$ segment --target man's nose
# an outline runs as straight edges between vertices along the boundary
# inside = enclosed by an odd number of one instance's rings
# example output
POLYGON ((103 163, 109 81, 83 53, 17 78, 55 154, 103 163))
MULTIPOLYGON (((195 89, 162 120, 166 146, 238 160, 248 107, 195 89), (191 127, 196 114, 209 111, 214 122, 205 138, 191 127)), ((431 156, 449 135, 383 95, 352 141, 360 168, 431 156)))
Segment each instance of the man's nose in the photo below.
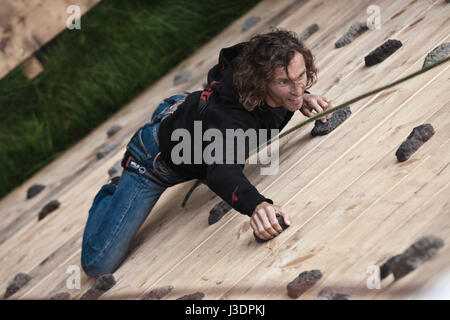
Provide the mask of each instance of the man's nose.
POLYGON ((291 94, 301 96, 303 93, 305 88, 305 84, 302 82, 298 84, 294 82, 293 81, 293 85, 291 87, 291 94))

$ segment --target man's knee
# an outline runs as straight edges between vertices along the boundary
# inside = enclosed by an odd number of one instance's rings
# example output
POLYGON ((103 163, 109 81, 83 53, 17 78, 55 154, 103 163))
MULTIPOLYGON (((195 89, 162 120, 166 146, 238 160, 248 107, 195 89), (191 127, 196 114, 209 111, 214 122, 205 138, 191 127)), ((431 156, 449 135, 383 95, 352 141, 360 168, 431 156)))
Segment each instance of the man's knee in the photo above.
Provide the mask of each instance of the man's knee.
POLYGON ((90 277, 96 278, 103 275, 112 273, 117 269, 117 265, 112 265, 107 263, 103 260, 102 259, 94 260, 86 262, 85 258, 82 255, 81 261, 81 265, 85 273, 90 277))

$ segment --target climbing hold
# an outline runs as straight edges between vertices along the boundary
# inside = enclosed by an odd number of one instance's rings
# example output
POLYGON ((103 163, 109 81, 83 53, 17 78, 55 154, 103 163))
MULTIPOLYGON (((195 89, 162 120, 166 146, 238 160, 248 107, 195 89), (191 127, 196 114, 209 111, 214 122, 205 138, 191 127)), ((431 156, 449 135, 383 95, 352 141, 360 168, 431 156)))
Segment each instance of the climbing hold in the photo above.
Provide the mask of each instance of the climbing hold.
POLYGON ((315 120, 315 125, 311 132, 312 137, 317 136, 325 135, 331 132, 335 129, 347 119, 351 114, 351 110, 349 106, 345 107, 345 108, 338 110, 332 114, 331 118, 329 119, 324 123, 320 120, 315 120))
POLYGON ((27 199, 33 198, 36 195, 44 189, 45 189, 45 186, 40 184, 34 184, 34 185, 30 187, 27 191, 27 199))
POLYGON ((366 23, 359 22, 355 22, 357 23, 352 24, 348 31, 340 38, 336 41, 335 45, 336 49, 344 46, 350 43, 359 36, 363 33, 369 29, 366 23))
POLYGON ((261 19, 260 17, 256 16, 252 16, 245 20, 242 27, 242 32, 244 32, 248 30, 258 23, 261 19))
POLYGON ((62 292, 58 293, 51 297, 50 300, 66 300, 70 299, 70 294, 66 292, 62 292))
POLYGON ((197 293, 182 296, 182 297, 175 299, 178 300, 202 300, 204 298, 205 294, 201 292, 195 292, 197 293))
POLYGON ((302 32, 299 36, 299 40, 304 41, 305 41, 313 34, 319 30, 319 27, 317 23, 314 23, 308 27, 303 31, 302 32))
POLYGON ((322 274, 320 270, 312 270, 310 271, 305 271, 299 274, 299 276, 292 281, 287 285, 288 296, 292 298, 297 298, 305 292, 315 284, 318 280, 322 278, 322 274))
POLYGON ((210 211, 210 214, 208 220, 209 225, 211 225, 217 222, 228 212, 233 208, 230 205, 224 201, 221 201, 215 205, 210 211))
POLYGON ((399 162, 402 162, 407 160, 427 141, 434 135, 435 131, 431 124, 426 124, 415 127, 406 140, 402 142, 402 143, 396 152, 396 155, 399 162))
MULTIPOLYGON (((278 222, 283 230, 284 230, 289 227, 286 225, 282 216, 278 215, 279 216, 276 216, 278 222)), ((264 243, 268 241, 270 240, 268 240, 260 239, 260 238, 256 236, 255 232, 253 232, 255 239, 258 243, 264 243)))
POLYGON ((61 203, 57 200, 52 200, 43 207, 38 216, 38 219, 39 221, 46 217, 48 214, 59 208, 60 204, 61 203))
POLYGON ((115 124, 113 125, 109 128, 107 132, 107 136, 110 137, 112 136, 120 130, 123 127, 117 124, 115 124))
POLYGON ((351 295, 353 293, 353 289, 351 288, 343 288, 325 287, 324 289, 320 291, 316 299, 317 300, 348 300, 348 299, 351 295))
POLYGON ((184 82, 185 82, 191 77, 192 73, 191 71, 186 69, 187 70, 183 70, 176 74, 173 81, 173 85, 176 86, 184 82))
POLYGON ((80 299, 96 299, 105 292, 114 286, 116 282, 114 278, 113 274, 105 274, 97 278, 93 286, 87 291, 82 295, 80 299))
POLYGON ((383 271, 380 277, 382 279, 392 273, 394 275, 394 279, 397 280, 403 277, 421 265, 434 255, 440 248, 444 246, 444 241, 440 238, 432 235, 428 235, 420 238, 401 254, 395 256, 387 260, 379 269, 383 271))
POLYGON ((391 55, 402 46, 401 42, 397 40, 392 40, 390 39, 374 50, 369 53, 365 58, 365 64, 367 67, 372 66, 381 62, 391 55))
POLYGON ((165 286, 157 288, 152 290, 141 299, 143 300, 159 300, 161 299, 173 290, 174 287, 170 285, 166 286, 165 286))
POLYGON ((110 178, 113 178, 117 176, 121 176, 123 171, 123 167, 121 165, 121 160, 118 160, 108 171, 110 178))
POLYGON ((435 48, 430 52, 427 55, 424 61, 424 63, 422 69, 434 64, 446 58, 450 55, 450 42, 448 42, 440 45, 435 48))
POLYGON ((11 296, 17 292, 23 287, 31 280, 31 276, 27 274, 23 273, 18 273, 14 278, 13 280, 8 286, 4 294, 5 299, 11 296))
POLYGON ((117 143, 107 143, 106 145, 97 152, 97 159, 99 160, 105 157, 106 155, 119 146, 117 143))

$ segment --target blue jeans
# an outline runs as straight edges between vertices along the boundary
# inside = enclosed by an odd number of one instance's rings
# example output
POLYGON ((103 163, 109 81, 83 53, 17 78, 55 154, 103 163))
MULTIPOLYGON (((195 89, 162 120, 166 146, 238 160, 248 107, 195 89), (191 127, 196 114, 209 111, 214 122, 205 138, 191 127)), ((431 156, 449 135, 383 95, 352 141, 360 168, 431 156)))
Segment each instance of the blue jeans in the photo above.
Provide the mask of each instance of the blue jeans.
POLYGON ((82 244, 81 263, 82 267, 88 276, 95 277, 105 274, 114 272, 126 257, 127 252, 134 236, 143 223, 157 201, 166 188, 188 180, 174 172, 160 159, 158 133, 160 122, 166 117, 171 115, 186 97, 181 94, 170 97, 171 101, 163 101, 156 109, 150 121, 144 124, 133 136, 127 146, 127 150, 161 183, 157 183, 135 172, 124 170, 117 186, 110 184, 102 186, 93 201, 84 231, 82 244))

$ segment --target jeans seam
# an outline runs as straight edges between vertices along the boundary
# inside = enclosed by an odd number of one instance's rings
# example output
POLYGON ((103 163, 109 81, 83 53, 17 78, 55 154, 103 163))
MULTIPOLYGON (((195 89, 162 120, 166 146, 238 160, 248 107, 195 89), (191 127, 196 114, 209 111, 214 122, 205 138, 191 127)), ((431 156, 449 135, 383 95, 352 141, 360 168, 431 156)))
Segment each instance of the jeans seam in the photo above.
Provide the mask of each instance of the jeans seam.
POLYGON ((139 192, 140 187, 142 187, 142 184, 139 180, 139 184, 135 192, 128 202, 128 203, 120 218, 120 219, 116 224, 113 229, 111 237, 109 237, 109 240, 90 263, 86 263, 87 266, 93 264, 97 263, 104 255, 107 250, 110 246, 113 241, 117 236, 118 232, 120 229, 119 227, 123 220, 126 214, 130 210, 132 202, 134 201, 137 196, 139 192))
POLYGON ((139 141, 140 144, 147 156, 147 159, 152 157, 151 155, 146 148, 143 143, 142 138, 142 129, 143 128, 139 129, 138 137, 139 141))

